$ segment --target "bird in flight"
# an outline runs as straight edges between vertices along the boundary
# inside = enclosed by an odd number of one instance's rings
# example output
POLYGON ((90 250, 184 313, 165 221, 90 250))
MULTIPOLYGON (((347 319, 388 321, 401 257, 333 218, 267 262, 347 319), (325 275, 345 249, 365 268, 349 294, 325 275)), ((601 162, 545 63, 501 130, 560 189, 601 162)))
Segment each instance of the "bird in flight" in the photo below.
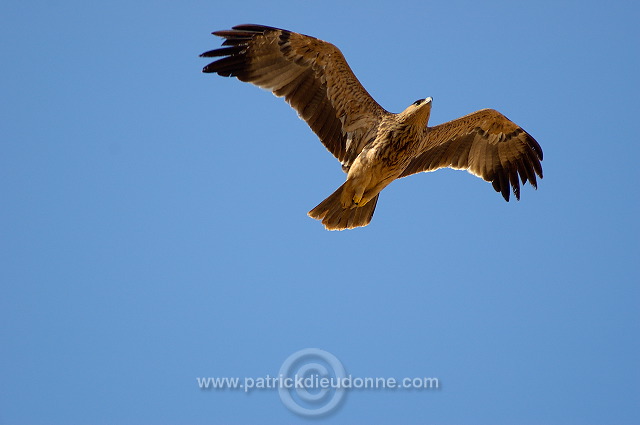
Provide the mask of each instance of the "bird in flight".
POLYGON ((399 114, 389 113, 373 99, 356 78, 339 49, 332 44, 313 37, 273 27, 247 24, 211 33, 225 39, 220 48, 202 53, 201 57, 219 58, 203 68, 203 72, 237 78, 271 91, 274 95, 284 98, 308 124, 324 145, 341 163, 347 177, 345 183, 308 213, 310 217, 320 220, 328 230, 341 230, 365 226, 370 223, 381 191, 394 180, 421 172, 429 172, 446 167, 463 170, 492 183, 494 189, 508 202, 511 190, 519 201, 521 181, 537 188, 536 175, 542 179, 542 148, 531 135, 496 110, 484 109, 434 127, 427 126, 433 101, 430 97, 416 101, 399 114))

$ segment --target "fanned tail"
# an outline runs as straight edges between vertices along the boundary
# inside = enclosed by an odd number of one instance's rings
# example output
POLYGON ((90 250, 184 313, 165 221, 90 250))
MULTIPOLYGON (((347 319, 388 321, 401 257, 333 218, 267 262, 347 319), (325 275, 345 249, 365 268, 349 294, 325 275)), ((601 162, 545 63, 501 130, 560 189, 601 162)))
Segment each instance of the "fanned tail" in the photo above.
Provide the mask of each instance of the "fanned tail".
POLYGON ((362 207, 350 208, 343 208, 341 201, 341 194, 345 184, 344 184, 307 214, 311 217, 320 220, 327 230, 342 230, 365 226, 369 224, 373 216, 379 195, 377 195, 362 207))

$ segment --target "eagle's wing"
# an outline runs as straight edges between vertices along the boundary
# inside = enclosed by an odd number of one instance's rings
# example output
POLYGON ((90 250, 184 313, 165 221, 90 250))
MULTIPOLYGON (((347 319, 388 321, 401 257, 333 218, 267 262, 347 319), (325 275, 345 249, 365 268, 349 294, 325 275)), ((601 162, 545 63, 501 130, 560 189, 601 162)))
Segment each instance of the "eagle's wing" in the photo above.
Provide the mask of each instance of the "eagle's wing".
POLYGON ((284 96, 286 100, 308 124, 325 146, 347 169, 368 142, 374 138, 381 118, 388 113, 369 95, 354 75, 341 52, 334 45, 312 37, 276 28, 257 25, 239 25, 230 30, 213 32, 212 34, 226 38, 222 46, 230 46, 202 53, 201 57, 223 57, 203 68, 203 72, 236 77, 242 81, 249 82, 271 91, 277 96, 284 96))
POLYGON ((423 138, 419 141, 420 147, 416 156, 409 164, 400 177, 404 177, 419 172, 433 171, 445 167, 467 170, 471 173, 493 184, 494 189, 508 201, 511 187, 515 196, 519 200, 520 192, 519 175, 523 184, 529 181, 533 187, 537 189, 536 176, 543 177, 541 162, 543 155, 541 147, 531 135, 497 111, 490 109, 484 109, 452 121, 427 129, 423 138))

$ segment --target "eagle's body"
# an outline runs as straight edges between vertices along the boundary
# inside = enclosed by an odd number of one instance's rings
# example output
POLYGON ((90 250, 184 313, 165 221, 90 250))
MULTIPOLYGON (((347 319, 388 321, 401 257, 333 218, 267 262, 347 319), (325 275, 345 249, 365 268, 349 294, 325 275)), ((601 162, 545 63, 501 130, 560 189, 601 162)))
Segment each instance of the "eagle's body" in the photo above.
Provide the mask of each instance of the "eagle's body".
POLYGON ((536 175, 542 178, 542 150, 533 137, 495 110, 484 109, 441 125, 428 127, 432 98, 417 101, 400 114, 393 114, 383 109, 362 87, 338 49, 331 44, 312 37, 280 29, 256 25, 240 25, 231 30, 212 33, 226 39, 223 45, 230 47, 213 50, 200 55, 206 57, 224 57, 204 67, 203 72, 214 72, 224 76, 232 76, 270 90, 277 96, 283 96, 308 124, 331 153, 340 161, 347 176, 345 183, 308 214, 312 217, 321 220, 327 229, 339 230, 367 225, 372 218, 380 191, 397 178, 446 167, 464 169, 492 183, 508 202, 510 189, 519 200, 520 190, 519 177, 523 184, 528 181, 536 188, 536 175))
POLYGON ((398 178, 418 152, 418 144, 413 142, 420 139, 425 131, 431 104, 431 98, 421 101, 422 107, 413 104, 402 113, 388 116, 381 120, 376 137, 372 142, 366 145, 348 170, 346 185, 341 196, 343 208, 362 207, 385 187, 394 180, 398 178))

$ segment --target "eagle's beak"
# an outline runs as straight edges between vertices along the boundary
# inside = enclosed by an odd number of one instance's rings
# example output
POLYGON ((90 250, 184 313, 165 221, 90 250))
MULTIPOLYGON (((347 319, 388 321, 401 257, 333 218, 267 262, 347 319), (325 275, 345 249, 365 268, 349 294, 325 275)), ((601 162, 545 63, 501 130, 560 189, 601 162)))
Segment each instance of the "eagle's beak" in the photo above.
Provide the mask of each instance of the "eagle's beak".
POLYGON ((425 99, 425 103, 432 103, 433 100, 432 97, 428 97, 425 99))

